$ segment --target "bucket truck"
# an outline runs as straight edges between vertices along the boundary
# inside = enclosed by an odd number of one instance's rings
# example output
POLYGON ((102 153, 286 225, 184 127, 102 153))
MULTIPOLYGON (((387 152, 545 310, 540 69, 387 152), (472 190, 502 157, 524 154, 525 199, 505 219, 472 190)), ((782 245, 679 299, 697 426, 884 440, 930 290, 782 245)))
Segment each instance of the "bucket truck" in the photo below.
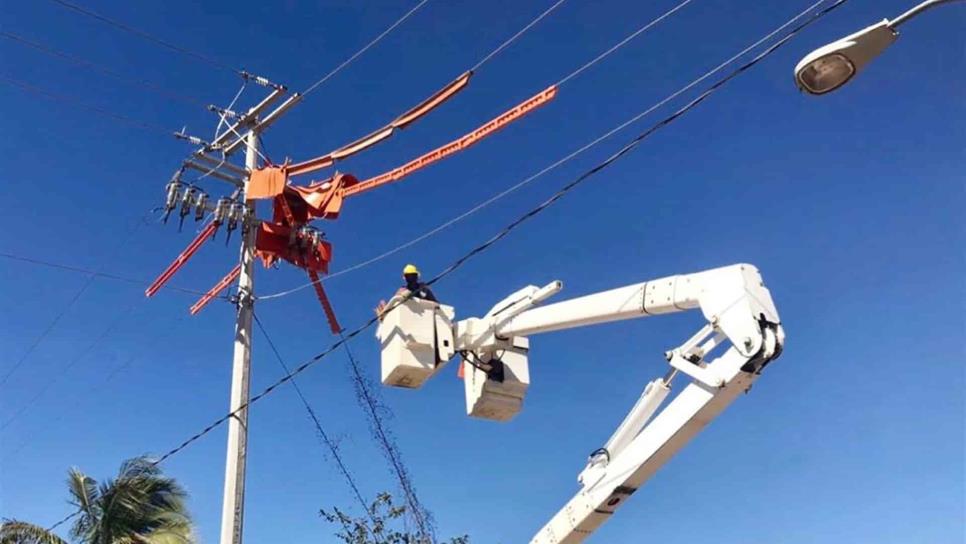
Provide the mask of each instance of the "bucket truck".
POLYGON ((528 363, 529 335, 610 322, 700 309, 704 323, 692 337, 664 354, 670 369, 646 385, 639 399, 607 442, 592 453, 578 478, 580 490, 532 539, 530 544, 569 544, 582 542, 608 519, 640 487, 682 447, 742 393, 748 391, 763 369, 781 353, 785 337, 778 313, 757 269, 753 265, 739 264, 691 274, 671 276, 621 287, 549 305, 539 305, 563 288, 558 280, 543 287, 527 286, 499 302, 483 317, 456 321, 454 307, 403 296, 391 302, 376 334, 381 344, 382 383, 389 386, 417 388, 443 368, 450 359, 460 355, 469 416, 500 421, 510 420, 521 410, 530 379, 528 363), (662 408, 674 385, 682 390, 662 408))

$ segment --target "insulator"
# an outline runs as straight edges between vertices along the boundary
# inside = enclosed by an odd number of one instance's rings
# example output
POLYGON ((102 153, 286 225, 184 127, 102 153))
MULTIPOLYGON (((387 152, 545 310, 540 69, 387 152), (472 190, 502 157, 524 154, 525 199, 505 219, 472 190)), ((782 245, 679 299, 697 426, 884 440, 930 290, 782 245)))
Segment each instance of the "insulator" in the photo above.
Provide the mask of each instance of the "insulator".
POLYGON ((195 201, 196 194, 198 193, 197 189, 189 186, 184 192, 181 199, 181 203, 180 216, 183 217, 187 215, 190 211, 195 201))
POLYGON ((169 212, 175 208, 180 199, 183 184, 177 180, 173 180, 167 184, 166 189, 165 211, 169 212))
POLYGON ((218 223, 224 223, 228 219, 231 203, 232 202, 228 197, 218 198, 215 207, 213 220, 218 223))
POLYGON ((312 246, 315 247, 319 245, 324 239, 325 235, 321 230, 313 229, 311 240, 312 242, 312 246))
POLYGON ((229 109, 221 108, 217 106, 213 105, 208 105, 207 109, 212 112, 217 113, 223 116, 228 119, 237 119, 239 116, 239 114, 229 109))
POLYGON ((202 191, 198 191, 194 202, 195 210, 195 220, 198 221, 202 220, 208 210, 207 207, 209 198, 208 194, 202 191))
POLYGON ((225 243, 227 245, 231 237, 231 233, 238 228, 238 224, 239 220, 243 219, 244 213, 244 204, 240 202, 231 202, 227 212, 226 235, 225 243))
POLYGON ((274 83, 270 81, 266 78, 248 72, 243 70, 239 73, 243 79, 253 81, 259 85, 283 91, 287 89, 285 86, 274 83))
POLYGON ((240 202, 232 202, 230 207, 229 216, 229 224, 231 229, 237 228, 239 222, 244 220, 245 212, 245 205, 240 202))

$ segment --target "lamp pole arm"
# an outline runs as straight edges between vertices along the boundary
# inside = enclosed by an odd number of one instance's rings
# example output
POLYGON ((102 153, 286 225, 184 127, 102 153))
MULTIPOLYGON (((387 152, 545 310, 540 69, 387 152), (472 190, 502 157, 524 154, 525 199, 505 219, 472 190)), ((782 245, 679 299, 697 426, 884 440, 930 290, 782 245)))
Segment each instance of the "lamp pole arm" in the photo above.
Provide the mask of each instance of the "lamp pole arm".
POLYGON ((889 28, 894 30, 904 23, 930 9, 942 5, 963 0, 927 0, 909 10, 889 22, 889 28))

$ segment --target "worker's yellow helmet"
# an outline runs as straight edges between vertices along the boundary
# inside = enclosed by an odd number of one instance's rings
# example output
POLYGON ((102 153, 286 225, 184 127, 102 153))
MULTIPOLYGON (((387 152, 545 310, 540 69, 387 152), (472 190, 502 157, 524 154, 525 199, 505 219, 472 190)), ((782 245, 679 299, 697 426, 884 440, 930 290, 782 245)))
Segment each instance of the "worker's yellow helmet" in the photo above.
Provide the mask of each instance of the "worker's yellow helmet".
POLYGON ((403 275, 416 274, 420 274, 420 273, 418 269, 415 265, 411 264, 407 264, 404 268, 403 271, 403 275))

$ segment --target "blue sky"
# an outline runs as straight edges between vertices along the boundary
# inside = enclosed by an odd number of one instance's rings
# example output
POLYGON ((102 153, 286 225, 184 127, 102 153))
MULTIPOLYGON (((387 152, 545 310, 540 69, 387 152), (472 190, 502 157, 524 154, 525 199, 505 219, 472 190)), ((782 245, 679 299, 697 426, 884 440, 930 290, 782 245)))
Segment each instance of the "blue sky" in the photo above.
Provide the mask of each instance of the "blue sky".
MULTIPOLYGON (((478 315, 520 286, 563 279, 565 298, 666 275, 749 261, 760 267, 786 325, 786 351, 756 385, 665 467, 594 537, 594 542, 684 541, 751 542, 961 542, 964 535, 963 227, 966 60, 959 36, 966 20, 963 6, 942 7, 905 26, 896 45, 841 91, 821 98, 802 96, 792 84, 792 67, 810 49, 905 9, 908 2, 852 0, 774 55, 436 287, 463 317, 478 315)), ((0 437, 0 513, 46 525, 69 512, 63 481, 72 464, 99 478, 111 475, 124 457, 168 450, 227 410, 233 313, 226 303, 187 318, 194 297, 169 291, 145 301, 140 286, 97 278, 0 392, 0 418, 7 419, 54 382, 0 437)), ((524 542, 574 494, 586 454, 604 442, 648 381, 666 372, 662 351, 681 342, 701 325, 695 314, 561 332, 532 338, 532 384, 524 412, 508 425, 468 419, 463 413, 462 384, 448 371, 420 391, 380 390, 394 414, 390 423, 422 500, 436 516, 441 534, 470 533, 476 542, 524 542)), ((663 98, 799 12, 811 2, 697 1, 563 87, 554 102, 483 143, 400 183, 348 202, 340 221, 324 226, 335 246, 334 270, 346 267, 409 240, 525 177, 663 98)), ((5 252, 135 277, 152 278, 187 244, 194 228, 138 224, 185 153, 185 144, 2 84, 4 209, 0 247, 5 252)), ((466 69, 545 8, 549 2, 435 0, 326 84, 264 136, 275 160, 319 155, 384 123, 466 69)), ((90 0, 83 4, 169 40, 300 89, 309 85, 405 12, 414 2, 129 2, 90 0)), ((481 69, 463 94, 391 141, 340 166, 361 177, 382 171, 467 131, 560 78, 677 2, 570 1, 481 69)), ((317 441, 294 392, 282 387, 252 409, 245 536, 248 541, 331 542, 333 529, 316 517, 319 507, 352 504, 347 488, 317 441)), ((5 2, 2 29, 214 103, 226 104, 238 87, 237 78, 46 2, 5 2)), ((395 290, 399 269, 409 260, 433 274, 630 138, 632 129, 433 238, 328 285, 341 320, 350 327, 368 318, 375 302, 395 290)), ((211 114, 86 71, 2 39, 2 74, 159 126, 210 133, 211 114)), ((0 264, 0 372, 6 372, 87 280, 83 275, 4 260, 0 264)), ((368 496, 395 487, 356 405, 344 358, 337 353, 299 376, 300 383, 368 496)), ((170 460, 164 468, 186 485, 203 542, 218 539, 225 440, 220 428, 170 460)), ((259 314, 290 365, 323 350, 332 340, 313 294, 306 292, 257 305, 259 314)), ((204 290, 230 268, 237 252, 218 243, 205 247, 174 283, 204 290)), ((253 392, 282 375, 263 339, 255 337, 253 392)), ((257 272, 257 290, 266 293, 301 284, 305 275, 285 266, 257 272)), ((351 344, 370 377, 378 377, 378 345, 367 332, 351 344)))

